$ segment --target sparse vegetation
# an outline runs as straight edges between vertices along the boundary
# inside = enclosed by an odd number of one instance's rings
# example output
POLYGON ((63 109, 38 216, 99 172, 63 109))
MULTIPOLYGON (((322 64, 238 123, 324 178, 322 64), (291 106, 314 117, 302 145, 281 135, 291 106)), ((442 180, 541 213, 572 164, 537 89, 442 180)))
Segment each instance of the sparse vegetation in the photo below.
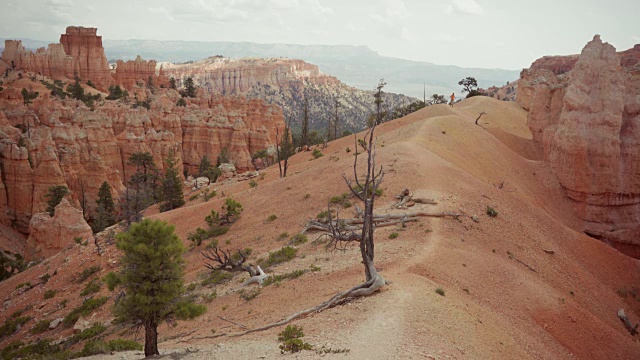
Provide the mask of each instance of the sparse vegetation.
POLYGON ((315 148, 312 152, 312 156, 315 158, 313 159, 317 159, 323 156, 324 156, 322 152, 320 150, 316 149, 315 148))
POLYGON ((30 316, 21 317, 21 312, 12 314, 8 319, 6 319, 4 323, 0 328, 0 340, 6 336, 10 336, 19 328, 31 320, 30 316))
POLYGON ((40 334, 48 330, 49 328, 50 320, 44 319, 39 321, 34 325, 30 331, 31 334, 40 334))
POLYGON ((390 239, 394 239, 398 237, 400 235, 396 232, 391 232, 393 233, 389 234, 388 238, 390 239))
POLYGON ((107 297, 101 297, 89 299, 85 301, 78 307, 74 309, 68 314, 63 318, 62 324, 66 327, 70 327, 74 325, 80 316, 86 316, 90 314, 97 309, 106 303, 108 299, 107 297))
POLYGON ((99 265, 95 265, 84 269, 81 273, 77 275, 76 280, 77 283, 81 283, 83 282, 90 277, 101 270, 101 268, 99 265))
POLYGON ((282 343, 279 347, 282 354, 288 353, 294 353, 299 352, 303 350, 312 350, 312 345, 303 341, 301 338, 304 337, 303 328, 296 325, 288 325, 283 331, 278 334, 278 341, 282 343))
POLYGON ((445 296, 445 291, 441 288, 437 288, 435 291, 438 295, 445 296))
POLYGON ((307 242, 308 241, 308 237, 306 235, 302 234, 295 234, 297 235, 293 236, 289 242, 289 245, 298 246, 303 244, 307 242))
POLYGON ((95 279, 94 279, 85 286, 85 288, 81 291, 80 296, 87 296, 87 295, 99 292, 100 288, 100 283, 95 279))
POLYGON ((56 292, 55 290, 49 289, 50 290, 46 290, 44 294, 44 298, 45 300, 53 298, 55 296, 56 292))
POLYGON ((49 187, 47 194, 43 195, 48 199, 47 204, 46 212, 48 212, 50 216, 54 216, 55 207, 61 202, 64 197, 70 194, 69 189, 65 186, 59 185, 49 187))
POLYGON ((253 289, 243 289, 238 292, 238 293, 242 299, 248 302, 254 299, 261 293, 261 289, 260 288, 257 288, 253 289))
POLYGON ((249 186, 252 188, 254 188, 258 186, 257 182, 255 180, 251 180, 250 182, 249 180, 249 186))
POLYGON ((288 246, 286 246, 274 252, 269 252, 268 258, 259 265, 263 268, 267 268, 273 266, 292 260, 297 255, 298 249, 288 246))
POLYGON ((233 276, 231 273, 220 270, 214 270, 207 273, 205 278, 201 282, 201 286, 208 286, 208 287, 222 284, 230 281, 233 276))
POLYGON ((109 291, 113 291, 115 288, 121 284, 121 279, 117 274, 113 272, 110 272, 106 274, 104 278, 104 282, 105 282, 109 291))
POLYGON ((278 218, 275 214, 273 214, 269 216, 266 221, 268 223, 270 223, 274 221, 278 218))
POLYGON ((498 213, 493 207, 487 206, 486 210, 486 214, 490 217, 497 217, 498 215, 498 213))

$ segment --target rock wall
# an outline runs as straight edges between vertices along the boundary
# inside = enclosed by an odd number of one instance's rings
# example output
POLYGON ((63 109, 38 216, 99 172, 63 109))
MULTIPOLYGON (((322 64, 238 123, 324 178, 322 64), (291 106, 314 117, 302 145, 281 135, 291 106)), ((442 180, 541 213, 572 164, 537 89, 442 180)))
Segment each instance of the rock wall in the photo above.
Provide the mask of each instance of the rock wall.
POLYGON ((613 243, 621 249, 635 256, 640 255, 640 171, 640 51, 640 46, 618 54, 612 45, 602 42, 598 35, 584 47, 580 56, 560 57, 556 59, 546 57, 533 63, 531 68, 523 70, 518 89, 517 102, 529 111, 528 123, 535 140, 543 147, 546 160, 550 163, 570 198, 574 201, 577 215, 584 220, 585 232, 613 243))
POLYGON ((132 89, 140 81, 144 82, 148 85, 153 86, 168 86, 168 81, 161 66, 157 75, 156 72, 156 61, 154 60, 145 61, 139 56, 134 60, 125 61, 117 60, 115 73, 114 75, 115 83, 127 89, 132 89), (149 79, 151 79, 151 83, 149 83, 149 79))
MULTIPOLYGON (((283 109, 285 117, 294 128, 300 127, 303 116, 304 101, 308 100, 309 107, 310 129, 326 133, 327 125, 334 120, 337 100, 339 121, 338 134, 346 130, 350 131, 364 128, 367 116, 374 111, 373 92, 356 89, 341 82, 335 77, 323 74, 317 66, 300 60, 279 58, 263 59, 246 58, 242 59, 230 59, 217 56, 200 61, 184 64, 175 64, 163 63, 162 67, 166 76, 176 78, 179 87, 189 77, 193 78, 195 84, 207 94, 235 94, 256 98, 279 105, 283 109)), ((384 93, 385 105, 391 109, 411 103, 414 99, 403 95, 384 93)))
MULTIPOLYGON (((151 102, 150 110, 140 107, 135 108, 122 101, 102 101, 93 110, 72 99, 52 99, 41 84, 30 83, 33 88, 45 94, 28 107, 8 91, 0 92, 0 161, 3 178, 4 196, 0 196, 0 206, 4 205, 0 221, 27 233, 31 216, 46 209, 45 194, 52 185, 65 185, 73 192, 69 200, 78 208, 82 192, 86 197, 91 212, 100 186, 105 180, 110 184, 115 197, 122 193, 128 180, 136 170, 127 163, 132 153, 151 152, 160 171, 164 171, 164 161, 172 152, 177 162, 179 173, 195 173, 204 154, 214 163, 223 149, 227 148, 239 171, 253 170, 251 154, 274 145, 276 126, 284 127, 284 118, 279 107, 254 99, 248 100, 242 97, 214 97, 190 99, 187 107, 175 106, 180 94, 170 89, 157 89, 153 95, 148 89, 146 94, 151 102), (17 127, 27 130, 22 132, 17 127)), ((6 84, 8 88, 28 86, 28 78, 6 84)))

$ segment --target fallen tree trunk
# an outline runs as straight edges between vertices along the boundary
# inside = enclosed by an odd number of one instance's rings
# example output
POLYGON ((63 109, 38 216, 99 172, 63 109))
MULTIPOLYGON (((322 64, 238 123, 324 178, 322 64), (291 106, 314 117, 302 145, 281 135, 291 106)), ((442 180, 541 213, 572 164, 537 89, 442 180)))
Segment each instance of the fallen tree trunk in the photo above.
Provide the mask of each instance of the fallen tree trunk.
POLYGON ((343 302, 353 298, 367 296, 372 294, 381 289, 386 283, 385 279, 380 275, 372 264, 370 265, 369 270, 372 275, 371 279, 361 284, 339 293, 335 295, 326 301, 314 307, 303 310, 277 322, 231 335, 233 337, 242 336, 250 333, 257 332, 284 325, 294 320, 308 315, 317 312, 336 306, 343 302))
MULTIPOLYGON (((416 212, 411 213, 401 214, 394 215, 392 214, 384 215, 373 215, 373 221, 376 227, 381 227, 410 222, 418 221, 418 217, 433 217, 438 218, 449 217, 458 218, 460 214, 445 212, 438 213, 416 212)), ((359 227, 353 225, 362 225, 364 220, 360 218, 351 218, 349 219, 343 219, 327 221, 309 220, 301 233, 304 234, 311 231, 331 232, 332 229, 338 228, 345 231, 357 230, 359 227)))
POLYGON ((619 318, 623 323, 632 336, 634 336, 639 333, 638 332, 638 326, 640 325, 636 324, 634 327, 632 324, 625 313, 623 309, 619 309, 617 315, 619 318))

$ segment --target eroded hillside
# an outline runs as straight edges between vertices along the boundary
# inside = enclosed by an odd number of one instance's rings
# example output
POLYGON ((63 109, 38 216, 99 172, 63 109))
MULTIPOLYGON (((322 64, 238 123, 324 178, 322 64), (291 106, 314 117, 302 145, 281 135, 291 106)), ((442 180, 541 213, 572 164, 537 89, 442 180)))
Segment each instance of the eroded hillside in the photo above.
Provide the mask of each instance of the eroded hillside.
MULTIPOLYGON (((379 213, 401 213, 406 211, 451 212, 461 215, 457 218, 425 218, 414 224, 376 229, 376 264, 385 278, 394 282, 376 294, 296 321, 306 332, 305 340, 314 345, 350 350, 348 357, 362 359, 415 358, 459 359, 466 358, 501 359, 634 359, 640 351, 640 343, 629 334, 615 314, 622 307, 634 323, 639 320, 640 302, 632 296, 640 287, 640 263, 601 242, 581 233, 581 224, 551 168, 543 162, 525 122, 527 114, 516 104, 477 96, 450 107, 438 104, 377 127, 377 161, 386 173, 375 211, 379 213), (394 209, 395 195, 408 187, 418 197, 434 199, 438 205, 417 204, 409 209, 394 209), (497 217, 488 217, 487 206, 496 210, 497 217), (486 112, 477 126, 473 123, 481 111, 486 112)), ((281 319, 294 312, 320 303, 337 292, 363 281, 364 275, 356 245, 343 252, 327 252, 311 233, 308 242, 293 246, 298 249, 295 259, 269 268, 270 275, 319 267, 299 277, 260 289, 248 288, 243 295, 236 290, 247 275, 236 275, 227 283, 215 287, 202 284, 207 272, 200 251, 206 248, 209 241, 187 252, 187 279, 192 293, 208 306, 208 312, 197 320, 159 328, 161 353, 188 358, 280 358, 275 329, 238 338, 223 336, 281 319), (258 294, 247 302, 248 290, 258 294)), ((356 147, 352 137, 332 141, 317 160, 309 151, 292 156, 288 177, 279 179, 277 167, 269 167, 253 187, 247 182, 211 185, 219 194, 207 202, 195 198, 182 208, 157 215, 150 208, 149 216, 170 222, 188 247, 187 235, 205 224, 204 217, 230 197, 243 204, 244 212, 228 233, 216 239, 226 249, 252 248, 252 263, 281 248, 313 218, 326 209, 329 198, 348 192, 340 175, 350 176, 356 147)), ((84 301, 80 294, 92 277, 100 278, 117 268, 118 251, 108 237, 99 237, 101 256, 94 245, 75 245, 0 284, 4 303, 0 319, 3 323, 20 308, 31 318, 17 332, 0 340, 0 347, 17 340, 28 342, 41 338, 60 339, 71 335, 74 331, 61 325, 36 336, 29 332, 38 320, 62 318, 84 301), (99 271, 79 282, 83 270, 99 266, 99 271), (50 300, 43 297, 46 290, 58 290, 50 300), (57 271, 45 284, 37 278, 57 271)), ((103 284, 93 298, 108 297, 107 303, 83 317, 87 323, 108 322, 112 317, 110 310, 117 293, 110 293, 103 284)), ((105 338, 135 337, 113 323, 104 334, 105 338)), ((341 216, 353 216, 355 206, 340 210, 341 216)), ((317 358, 316 352, 303 352, 298 358, 317 358)), ((133 352, 110 357, 141 357, 133 352)))

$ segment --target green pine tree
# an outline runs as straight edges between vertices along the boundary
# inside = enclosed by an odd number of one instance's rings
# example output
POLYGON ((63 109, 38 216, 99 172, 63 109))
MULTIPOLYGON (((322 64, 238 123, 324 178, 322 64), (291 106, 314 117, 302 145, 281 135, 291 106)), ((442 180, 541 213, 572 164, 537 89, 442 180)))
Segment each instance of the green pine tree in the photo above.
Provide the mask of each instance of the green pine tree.
POLYGON ((171 210, 181 206, 185 203, 183 194, 182 183, 179 173, 176 167, 173 151, 172 150, 165 161, 166 163, 166 169, 164 178, 162 180, 162 193, 164 202, 160 206, 160 212, 171 210))
POLYGON ((93 231, 97 233, 116 223, 115 214, 115 205, 112 196, 109 184, 105 181, 101 186, 98 193, 98 197, 96 200, 97 207, 95 220, 92 224, 93 231))
POLYGON ((46 212, 48 212, 50 216, 54 216, 55 208, 62 200, 66 195, 70 194, 69 190, 66 186, 62 185, 58 185, 49 187, 47 194, 45 194, 45 198, 47 198, 47 205, 46 212))
POLYGON ((157 344, 158 334, 157 329, 161 322, 192 319, 206 312, 206 306, 195 304, 184 296, 185 292, 183 276, 185 264, 182 255, 185 251, 181 241, 174 233, 174 227, 163 221, 146 219, 138 223, 133 224, 128 231, 118 235, 116 245, 124 254, 121 260, 121 270, 117 276, 125 291, 125 295, 117 304, 115 308, 115 314, 119 320, 128 323, 144 326, 145 332, 145 343, 144 348, 145 356, 159 355, 157 344))

